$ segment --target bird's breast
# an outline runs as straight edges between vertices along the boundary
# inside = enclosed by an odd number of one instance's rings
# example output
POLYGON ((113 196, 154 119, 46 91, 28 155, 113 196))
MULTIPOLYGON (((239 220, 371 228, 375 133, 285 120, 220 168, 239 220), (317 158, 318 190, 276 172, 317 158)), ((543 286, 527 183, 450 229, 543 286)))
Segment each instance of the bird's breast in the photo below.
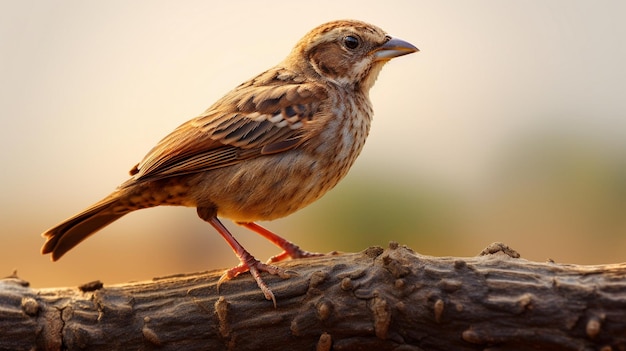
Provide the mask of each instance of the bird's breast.
POLYGON ((221 169, 206 172, 196 195, 199 201, 208 200, 218 208, 218 215, 237 221, 269 220, 283 217, 300 209, 318 199, 332 188, 345 176, 360 152, 368 135, 371 118, 371 106, 366 98, 362 102, 357 99, 347 99, 338 104, 333 104, 332 118, 328 118, 320 133, 308 139, 306 143, 285 152, 263 156, 221 169))

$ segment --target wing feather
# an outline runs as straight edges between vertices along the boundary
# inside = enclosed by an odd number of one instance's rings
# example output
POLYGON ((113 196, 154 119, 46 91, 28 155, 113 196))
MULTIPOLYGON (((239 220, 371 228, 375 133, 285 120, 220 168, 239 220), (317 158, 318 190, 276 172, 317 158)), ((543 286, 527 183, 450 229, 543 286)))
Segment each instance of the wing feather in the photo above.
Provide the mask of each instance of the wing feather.
POLYGON ((276 72, 269 71, 252 80, 250 84, 243 84, 224 97, 200 116, 181 125, 159 142, 131 172, 134 176, 130 182, 153 180, 205 171, 231 165, 262 155, 283 152, 295 147, 310 137, 313 130, 308 125, 324 103, 328 95, 326 89, 321 85, 307 81, 278 69, 276 72))

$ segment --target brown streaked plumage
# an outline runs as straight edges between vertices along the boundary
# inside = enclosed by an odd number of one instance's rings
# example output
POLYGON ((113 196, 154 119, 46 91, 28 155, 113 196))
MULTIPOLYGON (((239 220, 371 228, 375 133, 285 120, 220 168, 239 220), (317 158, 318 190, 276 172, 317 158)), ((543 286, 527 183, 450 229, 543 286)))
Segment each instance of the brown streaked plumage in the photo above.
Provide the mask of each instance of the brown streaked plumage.
POLYGON ((281 269, 258 261, 239 244, 217 218, 226 217, 262 235, 285 251, 269 261, 313 255, 252 222, 283 217, 313 202, 337 184, 345 175, 360 152, 369 132, 372 110, 368 94, 383 65, 392 58, 418 51, 412 44, 391 37, 377 27, 360 21, 344 20, 324 24, 314 29, 301 39, 285 60, 273 68, 238 86, 199 116, 181 125, 157 144, 130 172, 132 177, 104 199, 77 215, 43 233, 47 240, 42 248, 42 254, 51 253, 52 260, 56 260, 87 237, 131 211, 161 205, 175 205, 196 207, 199 216, 213 226, 231 246, 242 264, 224 273, 223 280, 249 270, 267 299, 275 301, 275 297, 260 277, 262 271, 287 276, 281 269))

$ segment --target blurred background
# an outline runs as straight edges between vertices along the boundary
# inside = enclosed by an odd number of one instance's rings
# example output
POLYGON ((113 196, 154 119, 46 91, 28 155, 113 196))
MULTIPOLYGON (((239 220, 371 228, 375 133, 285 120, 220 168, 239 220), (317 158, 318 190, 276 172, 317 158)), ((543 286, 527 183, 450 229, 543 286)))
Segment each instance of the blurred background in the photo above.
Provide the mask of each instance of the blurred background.
MULTIPOLYGON (((109 284, 180 273, 236 266, 237 260, 221 237, 189 208, 163 207, 132 213, 82 243, 55 264, 40 254, 41 232, 99 200, 128 178, 128 171, 159 140, 184 121, 194 117, 235 86, 281 61, 300 37, 315 26, 334 19, 353 18, 370 22, 419 47, 422 52, 394 60, 386 66, 370 94, 376 113, 368 143, 347 178, 321 200, 287 218, 263 224, 309 250, 354 252, 395 240, 423 254, 438 256, 474 256, 493 241, 502 241, 532 260, 587 264, 626 262, 626 20, 626 1, 530 1, 317 1, 306 5, 299 2, 119 1, 20 1, 0 0, 0 192, 0 277, 15 271, 35 287, 70 286, 97 279, 109 284)), ((241 243, 262 261, 279 251, 256 235, 225 221, 241 243)))

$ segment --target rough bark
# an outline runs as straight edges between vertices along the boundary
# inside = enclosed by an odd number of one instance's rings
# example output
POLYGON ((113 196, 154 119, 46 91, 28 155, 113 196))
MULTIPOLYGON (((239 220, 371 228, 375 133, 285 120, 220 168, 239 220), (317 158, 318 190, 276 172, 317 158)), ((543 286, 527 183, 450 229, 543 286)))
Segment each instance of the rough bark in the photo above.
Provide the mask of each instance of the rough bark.
POLYGON ((594 266, 567 265, 526 261, 502 244, 493 244, 479 256, 470 258, 426 257, 393 243, 388 249, 370 248, 360 253, 342 254, 284 262, 279 265, 295 274, 289 279, 263 275, 278 301, 277 309, 267 300, 247 273, 216 287, 221 271, 187 274, 117 285, 105 285, 95 282, 76 288, 50 289, 31 289, 25 281, 13 276, 0 280, 0 349, 5 350, 153 350, 487 350, 626 350, 626 263, 594 266))

